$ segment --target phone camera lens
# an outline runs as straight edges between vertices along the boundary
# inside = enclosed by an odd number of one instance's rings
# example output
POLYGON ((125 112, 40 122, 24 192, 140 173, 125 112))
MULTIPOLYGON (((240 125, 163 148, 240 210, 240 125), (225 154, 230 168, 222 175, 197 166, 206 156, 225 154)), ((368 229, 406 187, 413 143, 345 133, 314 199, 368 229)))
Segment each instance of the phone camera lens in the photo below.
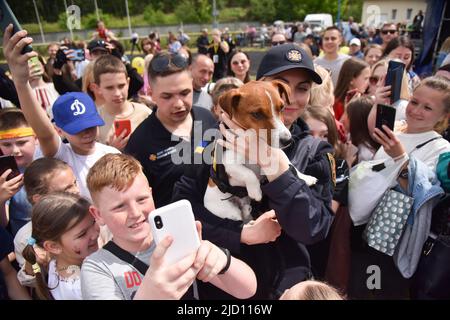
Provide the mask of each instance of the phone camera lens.
POLYGON ((161 229, 163 226, 162 220, 160 216, 156 216, 154 219, 155 225, 157 229, 161 229))

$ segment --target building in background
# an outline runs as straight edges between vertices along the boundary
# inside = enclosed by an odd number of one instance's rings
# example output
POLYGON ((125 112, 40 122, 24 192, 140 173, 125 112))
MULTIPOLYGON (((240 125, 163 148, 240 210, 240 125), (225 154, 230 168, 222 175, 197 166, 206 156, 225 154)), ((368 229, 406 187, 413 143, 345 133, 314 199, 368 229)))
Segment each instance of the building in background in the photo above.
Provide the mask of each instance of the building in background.
POLYGON ((363 4, 362 17, 361 21, 364 25, 369 26, 380 27, 386 21, 405 24, 408 26, 411 25, 416 14, 421 10, 425 14, 427 6, 427 0, 393 0, 395 1, 387 0, 371 0, 369 1, 364 1, 363 4))

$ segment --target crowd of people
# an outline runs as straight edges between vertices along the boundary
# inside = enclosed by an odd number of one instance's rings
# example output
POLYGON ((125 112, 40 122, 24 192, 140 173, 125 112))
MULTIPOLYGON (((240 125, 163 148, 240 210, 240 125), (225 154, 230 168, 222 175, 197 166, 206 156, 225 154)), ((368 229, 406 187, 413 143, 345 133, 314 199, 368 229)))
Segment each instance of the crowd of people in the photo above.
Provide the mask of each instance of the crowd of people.
MULTIPOLYGON (((449 264, 433 265, 441 271, 430 288, 430 259, 440 243, 450 240, 450 148, 448 122, 450 114, 450 60, 445 41, 437 70, 432 76, 421 79, 414 71, 414 46, 409 34, 401 34, 395 23, 384 23, 377 34, 352 27, 347 31, 331 25, 318 35, 301 23, 287 33, 283 30, 265 31, 264 37, 271 45, 257 67, 256 76, 250 73, 250 55, 238 47, 228 29, 203 30, 196 41, 197 53, 193 54, 188 46, 190 37, 180 29, 178 37, 170 32, 167 48, 162 48, 156 32, 141 40, 142 65, 131 63, 121 42, 101 22, 89 43, 51 43, 46 58, 34 52, 22 53, 22 49, 33 42, 25 30, 13 34, 11 25, 4 31, 3 50, 10 71, 1 73, 0 148, 2 156, 13 156, 18 170, 7 166, 0 176, 0 299, 80 300, 85 299, 249 299, 314 300, 374 299, 450 299, 449 264), (204 195, 218 166, 209 145, 223 146, 260 167, 262 201, 251 201, 250 222, 220 217, 208 210, 204 195), (163 260, 174 239, 170 236, 155 244, 148 218, 153 210, 186 198, 192 207, 200 240, 199 249, 170 265, 163 260), (290 133, 290 142, 278 149, 268 141, 239 135, 247 128, 236 120, 235 113, 244 113, 254 121, 270 120, 263 106, 248 106, 250 111, 238 110, 241 87, 271 85, 280 90, 282 127, 290 133), (407 221, 389 255, 379 247, 388 246, 389 231, 398 225, 387 225, 388 215, 395 215, 398 201, 385 206, 385 197, 394 191, 412 199, 407 221), (404 63, 399 100, 391 102, 391 86, 385 84, 390 60, 404 63), (392 105, 395 109, 395 127, 378 126, 379 105, 392 105), (380 205, 386 214, 377 232, 387 231, 376 247, 368 237, 380 205), (373 287, 368 285, 373 265, 382 270, 373 287), (316 178, 310 186, 297 172, 316 178), (263 153, 253 154, 250 149, 252 140, 263 153), (174 162, 173 154, 182 155, 182 161, 174 162)), ((244 197, 230 181, 221 183, 230 200, 244 197)))

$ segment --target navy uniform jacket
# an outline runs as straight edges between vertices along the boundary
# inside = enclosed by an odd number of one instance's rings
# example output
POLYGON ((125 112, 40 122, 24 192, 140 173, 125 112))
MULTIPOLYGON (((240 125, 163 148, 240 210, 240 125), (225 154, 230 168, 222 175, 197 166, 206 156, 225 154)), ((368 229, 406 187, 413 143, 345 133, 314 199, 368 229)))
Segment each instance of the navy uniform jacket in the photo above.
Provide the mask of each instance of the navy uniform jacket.
MULTIPOLYGON (((191 202, 196 218, 203 223, 203 238, 208 240, 219 246, 228 248, 233 255, 243 260, 251 266, 257 275, 258 285, 257 294, 253 297, 258 299, 277 298, 287 288, 306 278, 309 274, 309 258, 304 245, 315 243, 325 238, 330 228, 333 218, 331 206, 333 185, 332 180, 332 164, 328 155, 333 152, 332 147, 327 143, 316 139, 309 135, 307 125, 301 119, 298 124, 294 124, 291 130, 294 142, 285 151, 294 166, 302 172, 314 176, 319 179, 317 185, 310 188, 290 170, 289 170, 273 181, 260 186, 264 195, 260 209, 260 214, 271 209, 275 210, 277 218, 283 230, 281 236, 274 242, 266 244, 252 245, 244 245, 240 241, 243 222, 219 218, 207 210, 203 204, 203 200, 210 172, 210 166, 192 166, 175 186, 173 200, 187 199, 191 202)), ((209 296, 205 298, 218 298, 209 296)))
POLYGON ((186 141, 178 137, 173 136, 162 124, 156 116, 156 107, 153 113, 138 126, 131 136, 129 141, 125 149, 125 153, 129 154, 136 158, 141 164, 145 175, 151 187, 156 207, 160 207, 170 203, 174 184, 184 174, 185 168, 190 163, 198 163, 201 159, 201 154, 195 154, 194 151, 197 147, 204 147, 203 137, 203 133, 207 130, 216 126, 216 122, 210 111, 203 108, 193 107, 191 112, 193 119, 193 126, 191 134, 191 141, 186 141), (171 158, 176 155, 184 159, 182 163, 174 163, 171 158), (200 159, 194 159, 192 155, 200 156, 200 159), (183 154, 183 151, 188 151, 188 154, 183 154))

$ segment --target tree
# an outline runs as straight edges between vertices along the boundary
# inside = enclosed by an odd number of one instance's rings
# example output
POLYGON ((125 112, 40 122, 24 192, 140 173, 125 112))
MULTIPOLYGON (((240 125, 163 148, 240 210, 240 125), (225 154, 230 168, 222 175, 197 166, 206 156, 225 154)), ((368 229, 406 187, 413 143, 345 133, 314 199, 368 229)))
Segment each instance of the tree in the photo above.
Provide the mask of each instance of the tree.
POLYGON ((212 18, 211 13, 212 11, 211 6, 208 0, 183 0, 175 9, 175 14, 177 18, 180 22, 191 23, 207 23, 211 22, 212 18))
POLYGON ((150 25, 157 25, 164 24, 166 21, 164 13, 159 9, 155 9, 152 5, 147 5, 144 10, 144 18, 146 22, 150 25))
POLYGON ((278 17, 275 5, 276 0, 250 0, 250 5, 251 9, 249 12, 250 18, 253 19, 260 21, 271 22, 275 20, 278 17))

